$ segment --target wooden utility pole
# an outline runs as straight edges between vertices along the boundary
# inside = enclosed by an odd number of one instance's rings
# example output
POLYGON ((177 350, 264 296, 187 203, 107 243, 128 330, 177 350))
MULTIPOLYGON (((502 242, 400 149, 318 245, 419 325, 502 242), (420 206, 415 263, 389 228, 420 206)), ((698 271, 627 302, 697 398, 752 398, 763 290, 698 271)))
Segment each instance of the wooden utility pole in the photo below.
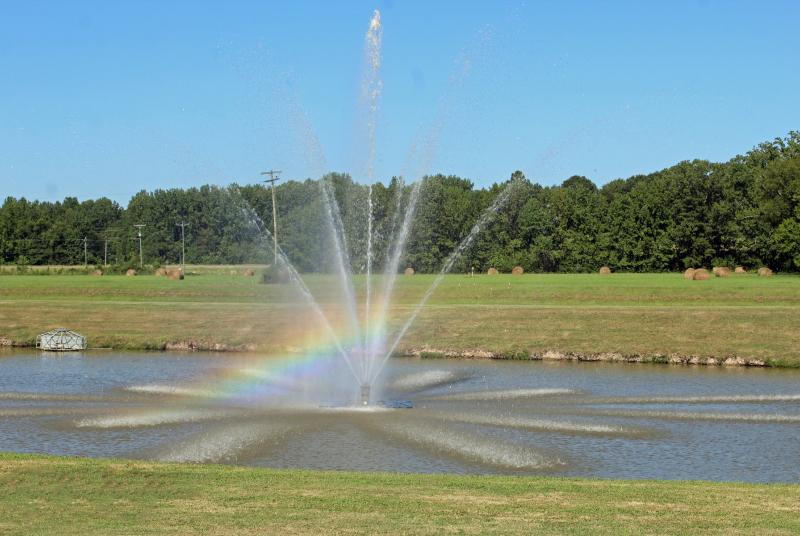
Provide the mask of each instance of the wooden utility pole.
POLYGON ((271 184, 272 190, 272 200, 273 222, 274 259, 274 266, 277 266, 278 253, 277 220, 276 195, 275 190, 275 182, 281 179, 277 175, 282 172, 278 170, 270 170, 261 173, 262 176, 269 176, 270 178, 263 181, 263 182, 271 184))
POLYGON ((181 222, 175 225, 181 228, 182 253, 181 260, 181 274, 185 274, 185 227, 190 225, 182 220, 181 222))
POLYGON ((143 267, 143 253, 142 238, 143 240, 142 233, 142 228, 146 227, 146 224, 135 224, 133 225, 138 231, 139 250, 140 256, 140 269, 144 268, 143 267))

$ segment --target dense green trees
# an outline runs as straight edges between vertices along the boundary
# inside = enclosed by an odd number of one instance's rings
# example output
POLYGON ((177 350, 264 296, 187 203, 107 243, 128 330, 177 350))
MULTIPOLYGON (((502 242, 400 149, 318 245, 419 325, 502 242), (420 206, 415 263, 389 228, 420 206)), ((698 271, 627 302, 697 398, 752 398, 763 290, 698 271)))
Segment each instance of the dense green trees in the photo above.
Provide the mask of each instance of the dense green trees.
MULTIPOLYGON (((453 269, 483 271, 491 265, 508 272, 515 264, 536 272, 588 272, 606 264, 620 271, 662 271, 720 264, 753 266, 765 264, 782 271, 800 271, 800 133, 792 132, 786 137, 762 144, 728 162, 686 161, 655 173, 614 180, 599 188, 586 177, 572 176, 556 187, 533 184, 516 171, 513 194, 453 269)), ((194 263, 271 262, 271 192, 261 185, 233 187, 208 187, 138 192, 124 209, 106 198, 81 202, 71 197, 53 204, 8 197, 0 208, 0 262, 30 264, 82 264, 85 239, 91 264, 102 264, 107 245, 109 262, 128 262, 137 258, 138 247, 133 224, 144 223, 144 256, 151 262, 178 262, 180 252, 178 221, 187 221, 187 262, 194 263)), ((330 174, 325 179, 340 208, 339 213, 327 213, 320 181, 288 181, 278 186, 279 243, 301 272, 333 270, 329 220, 341 220, 352 267, 357 273, 366 270, 367 205, 368 188, 341 174, 330 174)), ((480 189, 461 177, 436 175, 423 180, 401 269, 409 265, 422 272, 435 272, 507 184, 480 189)), ((373 246, 376 270, 384 265, 410 199, 412 187, 395 178, 386 184, 373 184, 373 246)))

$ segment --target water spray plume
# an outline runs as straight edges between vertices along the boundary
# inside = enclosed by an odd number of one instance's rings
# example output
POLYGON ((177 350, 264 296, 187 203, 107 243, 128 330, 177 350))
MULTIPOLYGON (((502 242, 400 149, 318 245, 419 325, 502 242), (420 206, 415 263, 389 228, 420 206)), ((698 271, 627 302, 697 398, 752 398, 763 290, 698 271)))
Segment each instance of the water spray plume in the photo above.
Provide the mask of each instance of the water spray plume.
POLYGON ((360 341, 360 326, 356 306, 355 293, 352 280, 351 265, 342 219, 330 180, 322 179, 321 186, 325 213, 330 237, 334 247, 336 268, 344 298, 351 331, 350 337, 360 341))
MULTIPOLYGON (((351 362, 350 355, 345 350, 338 335, 331 325, 327 317, 303 280, 280 246, 277 246, 279 269, 285 270, 289 278, 290 283, 295 287, 306 302, 310 306, 326 332, 330 337, 333 344, 356 379, 361 379, 351 362)), ((240 205, 241 212, 245 216, 245 220, 258 229, 262 236, 266 237, 268 242, 272 242, 272 235, 252 208, 244 202, 240 205)), ((241 192, 237 189, 232 190, 237 193, 242 201, 241 192)))
POLYGON ((414 322, 421 311, 436 289, 440 285, 444 278, 452 269, 455 264, 472 246, 478 236, 494 218, 499 211, 507 204, 513 192, 524 180, 516 178, 511 180, 493 202, 489 208, 485 210, 468 234, 448 257, 436 278, 426 291, 422 298, 415 307, 409 317, 395 337, 389 348, 373 372, 372 381, 376 380, 382 368, 396 349, 400 341, 414 322))

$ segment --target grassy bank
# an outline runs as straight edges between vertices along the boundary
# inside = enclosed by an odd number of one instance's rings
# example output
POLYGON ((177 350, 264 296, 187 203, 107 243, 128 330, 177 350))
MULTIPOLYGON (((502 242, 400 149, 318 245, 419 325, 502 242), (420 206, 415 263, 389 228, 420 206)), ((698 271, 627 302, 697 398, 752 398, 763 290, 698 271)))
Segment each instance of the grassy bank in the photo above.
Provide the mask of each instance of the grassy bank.
MULTIPOLYGON (((553 350, 583 353, 611 352, 648 355, 689 355, 756 358, 783 365, 800 366, 800 276, 780 276, 765 278, 750 275, 687 282, 678 274, 618 274, 606 275, 447 276, 399 347, 429 347, 459 350, 483 349, 495 352, 526 353, 553 350)), ((135 349, 157 349, 174 342, 193 341, 201 345, 274 352, 294 351, 318 339, 319 333, 308 333, 314 322, 308 307, 298 306, 299 301, 288 286, 259 284, 256 277, 243 277, 240 270, 226 267, 177 281, 150 276, 128 278, 120 276, 0 276, 0 339, 30 344, 41 331, 63 325, 85 333, 93 346, 135 349)), ((405 320, 433 280, 433 276, 399 277, 397 291, 388 320, 395 328, 405 320)), ((334 319, 346 317, 337 310, 336 284, 323 276, 308 276, 309 286, 334 319)), ((357 278, 358 290, 363 294, 364 279, 357 278)))
POLYGON ((515 477, 352 473, 262 469, 0 454, 0 534, 75 534, 98 533, 131 534, 268 534, 399 533, 410 534, 457 533, 582 534, 621 533, 794 534, 800 530, 800 485, 766 485, 668 481, 617 481, 515 477))

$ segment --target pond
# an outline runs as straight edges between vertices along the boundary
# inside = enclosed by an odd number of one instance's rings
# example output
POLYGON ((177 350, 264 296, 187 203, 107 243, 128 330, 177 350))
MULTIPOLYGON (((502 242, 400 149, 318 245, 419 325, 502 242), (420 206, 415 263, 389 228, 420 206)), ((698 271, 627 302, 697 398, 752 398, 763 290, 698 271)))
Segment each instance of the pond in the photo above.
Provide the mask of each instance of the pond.
POLYGON ((697 479, 764 482, 800 482, 800 371, 788 370, 596 363, 392 359, 386 370, 381 397, 412 402, 412 409, 390 409, 379 405, 352 407, 339 404, 300 402, 284 393, 298 390, 289 377, 260 373, 270 369, 264 357, 243 355, 107 352, 48 354, 35 351, 0 352, 0 451, 319 469, 490 474, 549 475, 646 479, 697 479))

